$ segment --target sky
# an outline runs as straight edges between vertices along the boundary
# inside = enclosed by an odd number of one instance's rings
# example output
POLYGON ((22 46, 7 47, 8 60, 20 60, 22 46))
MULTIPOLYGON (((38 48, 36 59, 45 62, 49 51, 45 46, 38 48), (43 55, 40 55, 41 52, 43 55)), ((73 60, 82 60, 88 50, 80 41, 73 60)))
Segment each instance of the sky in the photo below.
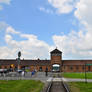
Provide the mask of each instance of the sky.
POLYGON ((91 19, 92 13, 92 0, 0 0, 0 59, 13 59, 17 58, 17 54, 20 50, 22 55, 21 58, 30 59, 39 59, 37 58, 44 59, 50 59, 50 51, 51 51, 57 47, 58 49, 62 51, 62 55, 63 59, 92 59, 92 17, 91 19))

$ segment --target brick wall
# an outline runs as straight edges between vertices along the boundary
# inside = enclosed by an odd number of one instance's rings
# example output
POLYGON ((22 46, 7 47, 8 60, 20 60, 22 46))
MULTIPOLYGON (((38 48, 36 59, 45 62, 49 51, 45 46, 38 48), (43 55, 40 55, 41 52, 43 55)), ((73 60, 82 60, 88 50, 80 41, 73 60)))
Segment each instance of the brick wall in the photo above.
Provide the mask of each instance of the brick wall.
POLYGON ((61 56, 51 56, 51 64, 61 64, 61 56))
MULTIPOLYGON (((68 66, 64 65, 66 66, 62 66, 62 71, 65 72, 85 72, 85 66, 83 65, 75 65, 69 66, 71 65, 68 66)), ((92 66, 86 66, 86 71, 88 72, 92 72, 92 66)))

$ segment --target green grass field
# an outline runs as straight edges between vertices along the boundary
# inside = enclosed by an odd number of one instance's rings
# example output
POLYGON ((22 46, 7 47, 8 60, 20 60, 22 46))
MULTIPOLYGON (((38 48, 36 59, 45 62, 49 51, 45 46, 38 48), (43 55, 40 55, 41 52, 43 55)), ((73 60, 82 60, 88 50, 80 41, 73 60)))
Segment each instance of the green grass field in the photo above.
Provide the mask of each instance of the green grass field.
POLYGON ((71 91, 72 92, 92 92, 92 83, 88 83, 80 82, 71 82, 69 83, 68 83, 70 87, 71 91))
POLYGON ((4 80, 0 80, 0 92, 40 92, 42 89, 44 85, 44 83, 40 82, 41 81, 29 80, 12 80, 6 81, 4 80))
MULTIPOLYGON (((79 78, 84 79, 85 77, 85 73, 62 73, 62 76, 68 78, 79 78)), ((87 79, 92 79, 92 73, 86 73, 87 79)))

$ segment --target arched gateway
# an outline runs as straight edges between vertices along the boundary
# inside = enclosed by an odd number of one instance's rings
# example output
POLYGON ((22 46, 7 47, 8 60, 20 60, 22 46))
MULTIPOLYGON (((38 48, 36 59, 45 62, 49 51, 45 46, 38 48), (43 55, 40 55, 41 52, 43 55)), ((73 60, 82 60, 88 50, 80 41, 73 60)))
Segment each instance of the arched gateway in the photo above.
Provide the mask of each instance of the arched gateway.
POLYGON ((52 71, 56 71, 56 72, 60 71, 60 65, 59 64, 56 64, 52 65, 52 71))
POLYGON ((62 52, 60 51, 56 48, 56 49, 50 52, 51 56, 51 63, 52 71, 61 71, 62 61, 62 52))

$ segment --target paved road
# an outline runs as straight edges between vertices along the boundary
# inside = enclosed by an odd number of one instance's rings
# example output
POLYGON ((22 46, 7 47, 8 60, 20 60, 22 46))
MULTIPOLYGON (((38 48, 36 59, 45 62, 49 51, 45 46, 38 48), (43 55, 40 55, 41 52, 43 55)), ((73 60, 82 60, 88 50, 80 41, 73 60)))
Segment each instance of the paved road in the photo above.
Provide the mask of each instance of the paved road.
MULTIPOLYGON (((15 72, 12 72, 8 74, 3 76, 0 76, 0 80, 18 80, 23 79, 28 80, 32 79, 33 80, 40 80, 44 82, 48 81, 46 82, 48 82, 52 80, 52 78, 53 77, 58 77, 56 75, 58 74, 56 73, 48 72, 48 76, 45 76, 45 72, 38 72, 35 74, 31 76, 31 72, 26 73, 25 76, 22 76, 22 75, 15 72)), ((62 80, 68 82, 77 82, 78 81, 85 82, 85 79, 79 79, 65 78, 54 78, 53 80, 56 81, 61 81, 62 80)), ((87 82, 92 82, 92 79, 87 79, 87 82)))
MULTIPOLYGON (((70 82, 85 82, 85 79, 78 79, 66 78, 62 78, 63 81, 70 82)), ((92 79, 87 79, 87 82, 92 82, 92 79)))
POLYGON ((11 72, 8 74, 3 74, 3 76, 0 76, 0 80, 21 80, 19 79, 24 80, 24 79, 27 80, 31 80, 29 79, 34 80, 42 80, 40 81, 45 82, 50 78, 51 78, 52 74, 52 73, 49 72, 47 77, 46 75, 45 77, 45 72, 38 72, 33 75, 31 75, 31 72, 27 72, 24 77, 23 75, 22 77, 22 75, 15 72, 11 72))

